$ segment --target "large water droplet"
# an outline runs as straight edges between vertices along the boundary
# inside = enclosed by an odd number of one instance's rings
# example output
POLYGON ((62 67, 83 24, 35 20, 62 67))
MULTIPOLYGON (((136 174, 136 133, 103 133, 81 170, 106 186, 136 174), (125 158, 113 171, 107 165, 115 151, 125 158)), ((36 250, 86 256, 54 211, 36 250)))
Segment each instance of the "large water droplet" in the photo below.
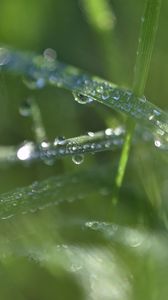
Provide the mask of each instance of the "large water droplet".
POLYGON ((56 59, 57 55, 55 50, 51 48, 48 48, 44 50, 43 55, 46 61, 50 62, 54 62, 56 59))
POLYGON ((9 50, 4 48, 0 48, 0 66, 2 66, 8 63, 10 59, 10 54, 9 50))
POLYGON ((79 165, 83 163, 84 159, 84 155, 80 154, 75 154, 77 155, 72 156, 72 160, 75 164, 79 165))
POLYGON ((19 160, 25 161, 30 159, 34 150, 34 144, 31 142, 26 142, 18 149, 17 154, 17 156, 19 160))
POLYGON ((81 104, 89 104, 93 102, 93 98, 92 98, 88 96, 86 96, 80 93, 73 92, 73 94, 75 101, 76 101, 81 104))

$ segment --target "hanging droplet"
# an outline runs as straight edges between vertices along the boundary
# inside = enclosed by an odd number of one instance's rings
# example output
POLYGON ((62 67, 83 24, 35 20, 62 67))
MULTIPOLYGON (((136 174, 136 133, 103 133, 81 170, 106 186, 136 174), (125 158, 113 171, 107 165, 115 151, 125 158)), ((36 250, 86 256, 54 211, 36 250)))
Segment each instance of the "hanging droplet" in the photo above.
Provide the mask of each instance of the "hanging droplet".
POLYGON ((10 54, 9 50, 4 48, 0 48, 0 66, 6 65, 9 61, 10 59, 10 54))
POLYGON ((92 98, 88 96, 86 96, 80 93, 73 92, 73 94, 75 101, 76 101, 81 104, 89 104, 93 102, 93 98, 92 98))
POLYGON ((34 151, 34 144, 31 142, 26 142, 18 149, 17 154, 18 159, 24 161, 31 159, 32 155, 32 154, 34 151))
POLYGON ((75 154, 77 155, 72 156, 72 160, 75 164, 79 165, 83 163, 84 159, 84 155, 80 154, 75 154))
POLYGON ((108 91, 104 91, 102 95, 102 99, 105 100, 107 100, 110 96, 108 91))
POLYGON ((56 59, 57 55, 55 50, 51 48, 48 48, 44 50, 43 55, 46 61, 50 62, 54 62, 56 59))
POLYGON ((32 116, 31 115, 31 104, 29 99, 27 100, 22 102, 19 108, 19 112, 21 116, 26 117, 32 116))
POLYGON ((26 86, 27 87, 30 89, 34 90, 35 89, 40 89, 44 88, 44 87, 46 83, 45 79, 43 78, 34 79, 31 77, 24 77, 23 80, 23 82, 26 86))

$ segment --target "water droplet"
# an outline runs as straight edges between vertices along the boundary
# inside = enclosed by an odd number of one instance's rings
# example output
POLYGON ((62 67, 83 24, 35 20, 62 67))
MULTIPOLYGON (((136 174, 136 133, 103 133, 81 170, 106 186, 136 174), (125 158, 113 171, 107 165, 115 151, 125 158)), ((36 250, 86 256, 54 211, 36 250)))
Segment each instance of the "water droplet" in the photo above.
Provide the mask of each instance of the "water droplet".
POLYGON ((6 65, 9 61, 10 59, 10 54, 9 50, 4 48, 0 48, 0 66, 6 65))
POLYGON ((72 155, 72 160, 75 164, 79 165, 83 163, 84 159, 84 156, 81 154, 77 154, 73 156, 72 155))
POLYGON ((23 161, 28 160, 32 157, 32 154, 34 150, 34 144, 31 142, 26 142, 18 149, 17 154, 18 159, 23 161))
POLYGON ((114 133, 117 137, 118 136, 124 133, 125 131, 123 127, 118 127, 114 129, 114 133))
POLYGON ((46 61, 50 62, 54 62, 56 59, 57 55, 55 50, 51 48, 48 48, 44 50, 43 55, 46 61))
POLYGON ((33 79, 32 77, 27 77, 25 78, 24 76, 23 81, 23 82, 28 88, 33 90, 34 89, 41 89, 45 86, 46 82, 44 78, 33 79))
POLYGON ((95 134, 92 132, 88 132, 88 136, 93 137, 94 137, 95 134))
POLYGON ((92 98, 88 96, 86 96, 80 93, 73 92, 73 94, 75 101, 76 101, 81 104, 88 104, 93 102, 93 98, 92 98))
POLYGON ((60 136, 60 137, 55 138, 54 142, 54 146, 63 145, 65 144, 65 137, 61 136, 63 137, 60 136))
POLYGON ((109 97, 110 96, 108 92, 106 91, 104 91, 102 95, 102 99, 105 100, 107 100, 109 97))
POLYGON ((153 121, 154 115, 150 115, 149 118, 150 122, 152 119, 153 121))
POLYGON ((161 112, 155 109, 154 108, 153 112, 155 116, 160 116, 161 112))
POLYGON ((40 146, 44 149, 48 149, 50 145, 47 141, 42 141, 40 146))
POLYGON ((113 134, 113 130, 110 128, 109 128, 105 130, 105 135, 107 136, 111 136, 113 134))
POLYGON ((118 90, 115 90, 112 94, 112 98, 115 100, 119 100, 120 98, 120 94, 118 90))
POLYGON ((31 115, 31 104, 29 100, 29 99, 27 100, 22 102, 19 108, 19 112, 21 116, 26 117, 32 116, 31 115))
POLYGON ((103 94, 104 89, 103 86, 98 86, 96 89, 97 93, 103 94))
POLYGON ((163 145, 162 144, 160 140, 158 139, 157 138, 154 142, 155 146, 159 148, 163 145))

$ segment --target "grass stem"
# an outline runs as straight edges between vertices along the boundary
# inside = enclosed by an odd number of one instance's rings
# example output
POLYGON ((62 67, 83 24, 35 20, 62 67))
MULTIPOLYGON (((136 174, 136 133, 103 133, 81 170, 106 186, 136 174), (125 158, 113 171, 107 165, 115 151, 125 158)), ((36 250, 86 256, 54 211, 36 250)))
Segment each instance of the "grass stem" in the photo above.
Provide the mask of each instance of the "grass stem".
MULTIPOLYGON (((145 6, 144 13, 141 19, 141 27, 137 55, 135 66, 135 70, 133 84, 133 92, 137 97, 141 97, 144 93, 146 83, 148 76, 151 59, 155 40, 159 20, 159 16, 161 4, 161 0, 147 0, 145 6)), ((133 135, 135 127, 135 122, 128 118, 127 123, 127 131, 120 159, 118 168, 115 182, 116 186, 116 190, 114 196, 113 202, 119 201, 118 200, 119 191, 122 185, 125 173, 130 151, 132 140, 133 135)))

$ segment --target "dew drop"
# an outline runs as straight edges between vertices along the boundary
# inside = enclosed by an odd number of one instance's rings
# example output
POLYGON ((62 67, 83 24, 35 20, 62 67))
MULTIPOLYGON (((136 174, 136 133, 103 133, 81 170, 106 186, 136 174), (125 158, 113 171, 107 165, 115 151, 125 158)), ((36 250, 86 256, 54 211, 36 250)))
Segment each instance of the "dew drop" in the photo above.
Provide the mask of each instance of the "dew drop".
POLYGON ((88 132, 88 136, 90 137, 94 137, 95 133, 94 135, 94 132, 88 132))
POLYGON ((65 143, 65 137, 61 136, 63 137, 60 136, 60 137, 55 138, 54 142, 54 146, 64 145, 65 143))
POLYGON ((18 159, 23 161, 28 160, 30 159, 34 150, 34 144, 31 142, 26 142, 18 149, 17 154, 18 159))
POLYGON ((117 90, 113 92, 112 97, 113 99, 118 101, 120 98, 120 94, 118 90, 117 90))
POLYGON ((47 141, 42 141, 40 146, 41 146, 42 149, 48 149, 50 145, 47 141))
POLYGON ((103 90, 103 86, 98 86, 96 89, 97 93, 102 94, 103 94, 104 88, 103 90))
POLYGON ((44 78, 33 79, 32 77, 24 77, 23 80, 23 82, 26 86, 27 87, 30 89, 34 90, 35 89, 41 89, 45 86, 46 82, 44 78))
POLYGON ((26 117, 32 116, 31 115, 31 104, 29 100, 25 100, 27 101, 23 101, 20 106, 19 108, 19 112, 21 116, 26 117))
POLYGON ((44 50, 43 55, 46 61, 50 62, 54 62, 56 60, 57 56, 56 51, 55 50, 51 48, 48 48, 44 50))
POLYGON ((111 128, 107 128, 105 131, 105 135, 107 136, 111 136, 113 134, 113 130, 111 128))
POLYGON ((149 118, 150 121, 154 119, 154 115, 150 115, 149 118))
POLYGON ((9 61, 10 59, 10 54, 9 50, 4 48, 0 48, 0 66, 6 65, 9 61))
POLYGON ((162 145, 161 141, 157 139, 154 141, 155 146, 158 148, 160 148, 162 145))
POLYGON ((107 100, 109 97, 109 93, 107 92, 103 92, 102 97, 103 100, 107 100))
POLYGON ((72 156, 72 160, 75 164, 79 165, 83 163, 84 159, 84 155, 80 154, 77 154, 72 156))
POLYGON ((93 98, 92 98, 88 96, 86 96, 80 93, 73 92, 73 94, 75 101, 76 101, 81 104, 89 104, 93 102, 93 98))

